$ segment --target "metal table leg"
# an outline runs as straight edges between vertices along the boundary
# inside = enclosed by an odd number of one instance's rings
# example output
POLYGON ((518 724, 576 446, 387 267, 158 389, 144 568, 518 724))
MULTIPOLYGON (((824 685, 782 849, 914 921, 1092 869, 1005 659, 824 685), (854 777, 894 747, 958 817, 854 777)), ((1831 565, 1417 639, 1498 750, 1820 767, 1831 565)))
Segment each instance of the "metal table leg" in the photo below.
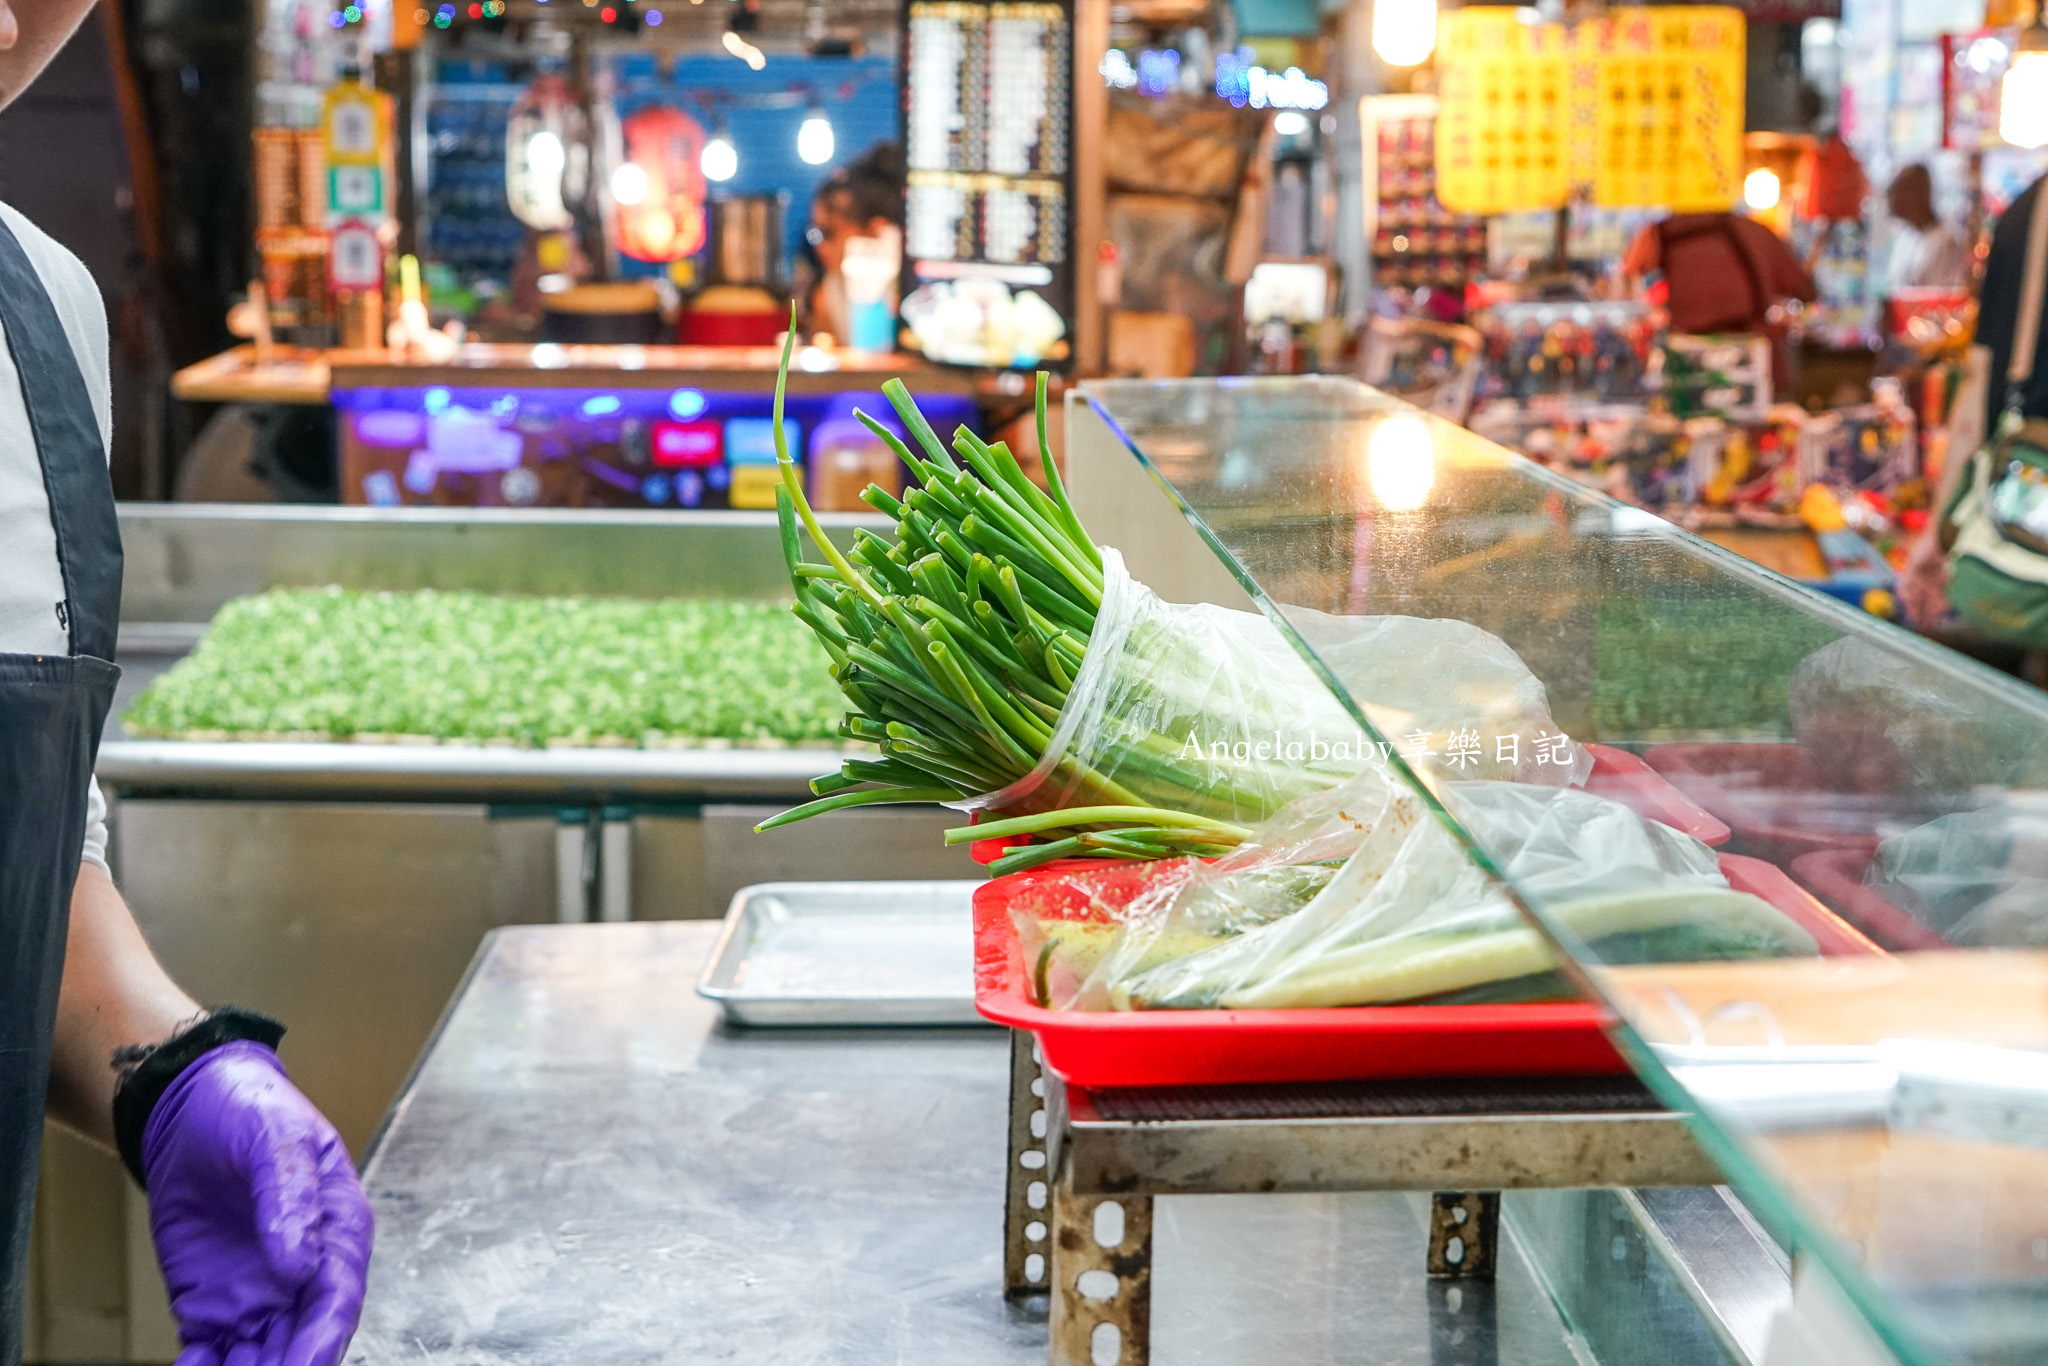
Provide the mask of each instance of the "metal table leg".
POLYGON ((1494 1285, 1485 1281, 1436 1279, 1427 1284, 1431 1366, 1499 1366, 1498 1333, 1494 1285))
POLYGON ((1048 1230, 1049 1206, 1047 1144, 1046 1078, 1036 1056, 1034 1035, 1022 1030, 1012 1030, 1005 1218, 1004 1293, 1010 1299, 1045 1291, 1049 1283, 1048 1230))
POLYGON ((1152 1269, 1152 1199, 1141 1195, 1081 1195, 1074 1192, 1070 1164, 1062 1163, 1052 1194, 1052 1286, 1049 1317, 1052 1366, 1145 1366, 1149 1363, 1150 1289, 1152 1269))
POLYGON ((1491 1281, 1495 1274, 1500 1193, 1496 1192, 1437 1192, 1432 1195, 1427 1270, 1431 1278, 1491 1281))

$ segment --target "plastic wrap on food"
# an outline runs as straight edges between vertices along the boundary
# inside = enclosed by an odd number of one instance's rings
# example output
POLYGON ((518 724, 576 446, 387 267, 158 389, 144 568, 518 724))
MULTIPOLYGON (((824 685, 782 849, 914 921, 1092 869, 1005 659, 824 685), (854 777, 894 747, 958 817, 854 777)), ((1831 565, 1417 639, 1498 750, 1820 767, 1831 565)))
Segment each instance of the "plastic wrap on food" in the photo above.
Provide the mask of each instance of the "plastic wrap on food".
POLYGON ((1545 686, 1505 641, 1464 620, 1385 615, 1337 616, 1300 608, 1287 608, 1286 619, 1364 711, 1376 730, 1407 754, 1420 754, 1423 767, 1451 780, 1486 779, 1544 786, 1581 786, 1591 772, 1592 758, 1552 722, 1545 686))
POLYGON ((1947 794, 1967 792, 1976 784, 2014 784, 2035 767, 2036 735, 2009 707, 1988 705, 1948 670, 1852 635, 1816 650, 1797 665, 1789 684, 1789 704, 1794 735, 1822 781, 1837 791, 1865 794, 1947 794))
POLYGON ((1007 814, 1099 805, 1155 805, 1242 825, 1256 825, 1296 800, 1387 765, 1393 752, 1444 778, 1511 778, 1536 784, 1583 782, 1591 760, 1550 721, 1543 686, 1502 641, 1458 620, 1288 613, 1337 680, 1361 705, 1380 736, 1365 729, 1275 626, 1261 615, 1214 606, 1167 604, 1128 575, 1117 552, 1104 548, 1104 594, 1085 655, 1044 755, 1030 775, 962 806, 1007 814))
POLYGON ((1879 848, 1865 879, 1867 884, 1953 944, 1964 947, 2048 947, 2048 794, 2026 793, 1978 810, 1945 816, 1886 841, 1879 848))
MULTIPOLYGON (((1375 770, 1291 805, 1230 855, 1211 864, 1190 864, 1128 905, 1114 931, 1097 933, 1088 969, 1069 990, 1041 997, 1051 1004, 1084 1009, 1319 1007, 1450 999, 1529 999, 1561 992, 1550 945, 1411 788, 1375 770)), ((1765 902, 1729 888, 1710 849, 1690 837, 1640 817, 1619 804, 1578 790, 1489 781, 1445 784, 1443 803, 1507 878, 1608 962, 1814 954, 1813 938, 1765 902)))

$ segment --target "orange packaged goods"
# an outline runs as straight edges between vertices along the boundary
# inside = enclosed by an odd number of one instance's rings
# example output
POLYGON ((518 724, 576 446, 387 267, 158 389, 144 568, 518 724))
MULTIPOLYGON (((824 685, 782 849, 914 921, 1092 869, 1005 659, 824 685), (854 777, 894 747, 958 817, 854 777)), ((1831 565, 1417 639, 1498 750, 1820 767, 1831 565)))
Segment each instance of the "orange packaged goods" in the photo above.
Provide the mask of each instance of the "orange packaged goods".
POLYGON ((278 128, 259 128, 254 131, 254 176, 257 226, 259 230, 287 228, 297 225, 300 191, 294 130, 278 128))
POLYGON ((322 231, 327 227, 328 205, 327 162, 322 133, 320 129, 303 129, 296 132, 296 173, 298 181, 299 224, 310 231, 322 231))

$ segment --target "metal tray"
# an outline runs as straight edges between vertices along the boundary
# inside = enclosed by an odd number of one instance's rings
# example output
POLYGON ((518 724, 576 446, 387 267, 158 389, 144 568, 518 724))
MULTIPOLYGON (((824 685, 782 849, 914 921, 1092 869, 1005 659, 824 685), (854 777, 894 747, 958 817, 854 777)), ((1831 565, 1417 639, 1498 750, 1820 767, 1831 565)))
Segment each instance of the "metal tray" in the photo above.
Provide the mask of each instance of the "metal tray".
POLYGON ((701 995, 721 1003, 729 1020, 755 1026, 894 1025, 985 1025, 974 1006, 972 896, 979 881, 782 882, 752 885, 735 894, 720 939, 696 987, 701 995))

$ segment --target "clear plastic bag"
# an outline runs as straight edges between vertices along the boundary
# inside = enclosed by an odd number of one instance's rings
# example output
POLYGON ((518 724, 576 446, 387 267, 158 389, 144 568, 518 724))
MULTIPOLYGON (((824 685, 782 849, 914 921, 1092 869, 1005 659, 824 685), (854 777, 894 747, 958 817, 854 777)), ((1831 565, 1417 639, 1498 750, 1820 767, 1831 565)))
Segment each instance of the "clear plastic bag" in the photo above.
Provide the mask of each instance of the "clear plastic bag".
MULTIPOLYGON (((1376 771, 1294 803, 1232 854, 1211 864, 1185 866, 1132 903, 1112 936, 1097 930, 1087 970, 1063 974, 1079 986, 1050 994, 1050 1004, 1082 1009, 1317 1007, 1450 999, 1532 999, 1562 991, 1549 945, 1410 788, 1376 771)), ((1712 851, 1696 840, 1584 791, 1491 781, 1447 783, 1444 803, 1509 879, 1612 962, 1814 953, 1813 938, 1766 903, 1728 888, 1712 851)))
POLYGON ((2048 947, 2048 793, 2020 793, 1986 808, 1948 815, 1885 841, 1879 848, 1865 877, 1866 884, 1956 945, 1964 947, 2048 947))
POLYGON ((1105 547, 1103 598, 1085 656, 1043 757, 1025 778, 961 806, 1009 815, 1095 805, 1154 805, 1252 826, 1294 801, 1385 765, 1392 751, 1445 778, 1512 778, 1537 784, 1582 782, 1591 761, 1550 719, 1543 686, 1504 642, 1462 621, 1387 616, 1343 617, 1290 609, 1288 617, 1385 738, 1377 742, 1338 701, 1331 688, 1264 616, 1208 605, 1167 604, 1129 576, 1116 552, 1105 547))
POLYGON ((1965 793, 1978 784, 2014 785, 2039 764, 2032 759, 2038 738, 2011 707, 1988 702, 1946 670, 1852 635, 1833 642, 1802 659, 1790 679, 1788 698, 1794 735, 1822 781, 1833 790, 1858 794, 1931 796, 1965 793))

